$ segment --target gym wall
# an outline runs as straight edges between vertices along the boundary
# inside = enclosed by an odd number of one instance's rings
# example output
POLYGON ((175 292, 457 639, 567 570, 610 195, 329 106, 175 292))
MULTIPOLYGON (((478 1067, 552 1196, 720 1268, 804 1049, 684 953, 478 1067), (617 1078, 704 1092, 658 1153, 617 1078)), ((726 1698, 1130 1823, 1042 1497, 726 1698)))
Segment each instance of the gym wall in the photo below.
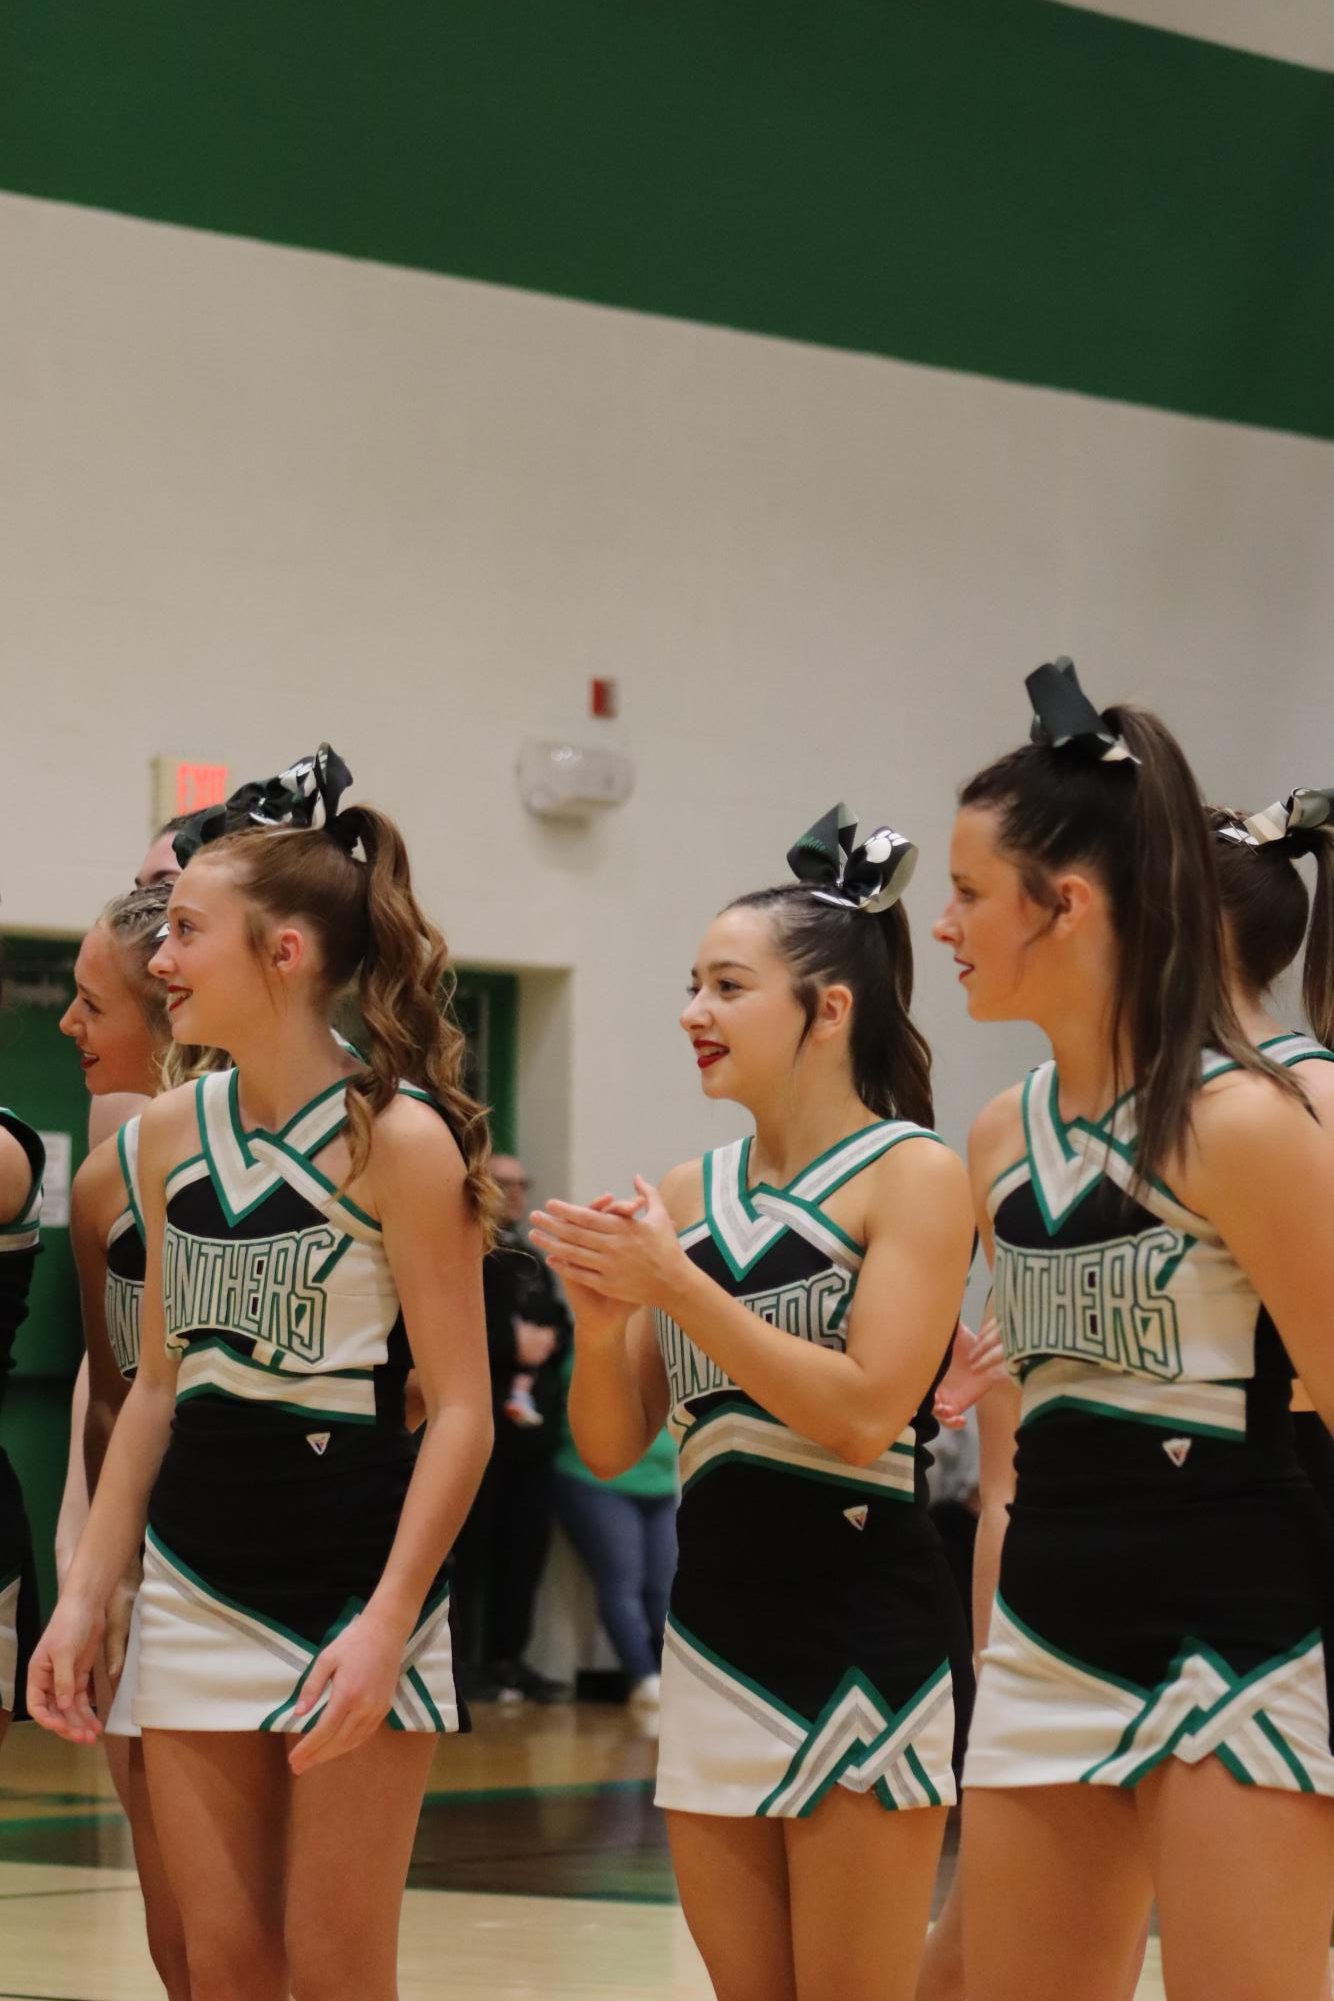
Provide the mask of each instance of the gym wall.
POLYGON ((1267 5, 1247 47, 1225 0, 1146 0, 1108 12, 1039 0, 687 1, 667 11, 606 0, 392 0, 232 0, 226 9, 22 0, 0 22, 0 418, 4 463, 0 884, 7 926, 78 930, 128 877, 147 833, 149 757, 165 750, 263 774, 327 736, 407 832, 425 900, 467 962, 525 970, 520 1126, 544 1184, 593 1193, 726 1137, 739 1115, 703 1106, 675 1019, 698 933, 728 895, 781 876, 788 842, 836 798, 912 832, 924 854, 910 902, 947 1136, 1034 1055, 1025 1032, 971 1028, 930 924, 944 898, 953 787, 1027 728, 1022 673, 1069 650, 1098 700, 1147 699, 1178 729, 1213 795, 1253 805, 1330 775, 1334 698, 1326 663, 1334 612, 1334 83, 1317 0, 1267 5), (541 825, 518 802, 512 767, 521 739, 564 734, 625 749, 639 772, 634 799, 585 829, 541 825), (621 719, 586 717, 589 676, 618 677, 621 719))

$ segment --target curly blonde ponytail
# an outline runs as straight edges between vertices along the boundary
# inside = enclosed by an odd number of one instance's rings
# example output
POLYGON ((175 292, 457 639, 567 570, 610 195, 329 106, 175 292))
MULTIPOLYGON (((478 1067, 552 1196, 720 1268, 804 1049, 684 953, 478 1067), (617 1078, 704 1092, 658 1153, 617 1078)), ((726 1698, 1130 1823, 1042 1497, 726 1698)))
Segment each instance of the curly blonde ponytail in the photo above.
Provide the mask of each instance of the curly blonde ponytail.
POLYGON ((446 1012, 453 982, 444 937, 423 913, 413 891, 406 847, 394 822, 372 806, 343 808, 332 823, 318 828, 262 828, 228 834, 206 844, 200 858, 235 865, 243 894, 271 919, 302 917, 312 925, 321 946, 331 1000, 348 988, 355 991, 363 1023, 364 1069, 346 1081, 351 1180, 363 1171, 369 1158, 373 1118, 392 1103, 401 1082, 417 1085, 438 1104, 464 1157, 466 1200, 490 1248, 501 1212, 501 1198, 489 1170, 490 1144, 484 1108, 461 1085, 465 1041, 446 1012))

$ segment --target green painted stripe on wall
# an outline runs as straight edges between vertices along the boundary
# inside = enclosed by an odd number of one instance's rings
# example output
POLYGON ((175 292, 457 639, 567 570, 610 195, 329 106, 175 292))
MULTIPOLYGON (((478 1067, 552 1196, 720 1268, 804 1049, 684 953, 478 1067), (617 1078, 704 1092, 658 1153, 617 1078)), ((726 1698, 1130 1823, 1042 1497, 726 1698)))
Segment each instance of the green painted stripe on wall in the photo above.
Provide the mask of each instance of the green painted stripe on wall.
POLYGON ((0 17, 0 187, 152 218, 1324 437, 1334 433, 1334 77, 1038 0, 682 0, 377 0, 13 0, 0 17))

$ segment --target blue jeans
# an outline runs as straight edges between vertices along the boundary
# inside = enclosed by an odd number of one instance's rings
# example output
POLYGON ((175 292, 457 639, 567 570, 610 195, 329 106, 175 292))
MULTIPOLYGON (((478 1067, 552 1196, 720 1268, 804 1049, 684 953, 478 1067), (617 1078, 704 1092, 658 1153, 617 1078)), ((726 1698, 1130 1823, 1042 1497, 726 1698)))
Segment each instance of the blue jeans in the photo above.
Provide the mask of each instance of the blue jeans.
POLYGON ((659 1672, 668 1602, 677 1553, 675 1522, 677 1496, 643 1497, 616 1492, 594 1481, 558 1472, 554 1481, 557 1518, 589 1570, 595 1585, 601 1621, 627 1675, 635 1681, 659 1672))

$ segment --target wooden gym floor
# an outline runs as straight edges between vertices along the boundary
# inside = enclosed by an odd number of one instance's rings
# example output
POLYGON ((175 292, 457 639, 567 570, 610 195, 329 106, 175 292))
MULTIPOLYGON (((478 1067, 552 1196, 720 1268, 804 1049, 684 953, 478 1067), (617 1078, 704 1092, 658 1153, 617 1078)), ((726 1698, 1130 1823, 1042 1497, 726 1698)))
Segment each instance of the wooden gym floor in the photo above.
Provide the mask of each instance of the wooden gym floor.
MULTIPOLYGON (((401 2001, 690 2001, 709 2001, 711 1991, 676 1904, 663 1825, 652 1803, 653 1736, 627 1709, 584 1705, 477 1709, 475 1734, 441 1742, 422 1818, 405 1903, 401 1958, 401 2001)), ((128 1835, 99 1752, 70 1747, 24 1724, 13 1728, 0 1754, 0 2001, 146 2001, 159 1991, 146 1951, 128 1835)), ((1141 2001, 1161 1998, 1155 1941, 1139 1992, 1141 2001)), ((951 1843, 942 1877, 954 1866, 951 1843)))

